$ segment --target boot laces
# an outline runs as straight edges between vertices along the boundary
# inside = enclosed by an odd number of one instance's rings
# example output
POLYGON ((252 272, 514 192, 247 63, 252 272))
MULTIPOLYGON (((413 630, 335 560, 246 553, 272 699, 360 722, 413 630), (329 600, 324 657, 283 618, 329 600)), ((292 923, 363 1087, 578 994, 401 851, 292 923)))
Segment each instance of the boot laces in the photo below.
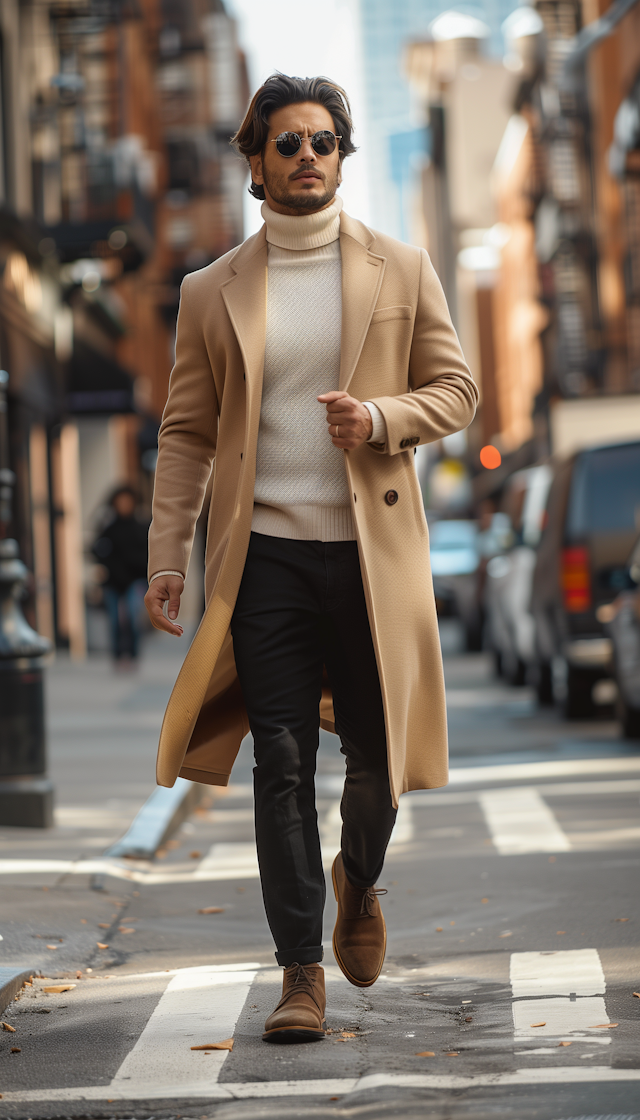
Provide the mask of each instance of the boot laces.
POLYGON ((286 987, 279 1005, 280 1006, 287 1002, 290 997, 300 992, 303 992, 311 997, 318 1007, 317 993, 314 990, 314 985, 312 977, 307 971, 305 966, 296 963, 289 967, 286 971, 296 969, 295 975, 286 987))
POLYGON ((360 914, 362 916, 367 915, 374 918, 376 902, 378 896, 386 895, 389 892, 383 888, 369 887, 364 892, 362 898, 360 914))

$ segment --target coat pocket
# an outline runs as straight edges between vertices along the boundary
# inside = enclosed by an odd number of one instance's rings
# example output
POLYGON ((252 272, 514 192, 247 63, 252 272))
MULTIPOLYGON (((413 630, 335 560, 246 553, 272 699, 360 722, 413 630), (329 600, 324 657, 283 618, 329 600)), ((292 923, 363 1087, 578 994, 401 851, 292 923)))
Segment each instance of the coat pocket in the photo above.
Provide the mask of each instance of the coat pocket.
POLYGON ((410 320, 412 316, 412 308, 408 305, 398 305, 387 307, 379 308, 374 311, 372 316, 371 323, 372 324, 398 319, 410 320))

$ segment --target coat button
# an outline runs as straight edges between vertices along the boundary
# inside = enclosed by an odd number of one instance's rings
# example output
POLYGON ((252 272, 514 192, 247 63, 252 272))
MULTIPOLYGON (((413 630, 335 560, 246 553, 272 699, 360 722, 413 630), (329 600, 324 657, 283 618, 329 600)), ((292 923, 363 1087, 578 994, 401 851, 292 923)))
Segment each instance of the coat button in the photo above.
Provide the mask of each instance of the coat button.
POLYGON ((393 490, 388 490, 385 495, 385 502, 390 506, 395 505, 398 501, 398 495, 397 491, 393 490))

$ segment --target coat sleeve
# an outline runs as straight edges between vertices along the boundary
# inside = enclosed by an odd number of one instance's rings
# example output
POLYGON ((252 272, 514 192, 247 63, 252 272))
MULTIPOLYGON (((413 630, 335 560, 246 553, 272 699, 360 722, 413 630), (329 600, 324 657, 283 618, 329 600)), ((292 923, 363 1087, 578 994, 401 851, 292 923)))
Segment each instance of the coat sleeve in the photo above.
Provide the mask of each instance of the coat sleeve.
POLYGON ((158 438, 158 453, 153 502, 153 517, 149 533, 149 578, 159 571, 176 570, 186 575, 192 547, 196 523, 201 511, 207 484, 215 458, 219 409, 212 370, 201 326, 193 312, 187 276, 183 282, 177 324, 175 364, 171 373, 168 399, 164 412, 158 438))
POLYGON ((392 455, 418 444, 430 443, 468 426, 474 417, 479 397, 478 390, 466 363, 451 320, 443 290, 426 251, 421 249, 420 282, 413 338, 410 355, 408 378, 411 391, 397 396, 377 397, 372 400, 383 414, 387 430, 387 439, 384 445, 370 445, 374 450, 392 455))

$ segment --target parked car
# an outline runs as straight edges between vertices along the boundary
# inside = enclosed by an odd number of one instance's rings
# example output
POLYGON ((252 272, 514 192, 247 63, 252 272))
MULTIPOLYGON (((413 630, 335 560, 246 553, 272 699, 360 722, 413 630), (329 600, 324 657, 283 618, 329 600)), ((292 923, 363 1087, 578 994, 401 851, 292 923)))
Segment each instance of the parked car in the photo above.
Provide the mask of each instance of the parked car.
POLYGON ((516 472, 509 481, 504 500, 505 509, 509 513, 512 527, 511 547, 490 559, 487 564, 484 594, 485 612, 485 644, 494 654, 497 672, 513 685, 524 685, 535 662, 535 624, 530 608, 531 591, 536 558, 536 550, 540 540, 546 501, 552 477, 551 467, 544 464, 516 472))
POLYGON ((553 465, 553 479, 549 494, 542 538, 538 550, 533 580, 531 607, 534 618, 538 689, 540 698, 562 698, 567 718, 583 718, 593 713, 593 686, 611 673, 612 642, 598 616, 600 607, 610 604, 627 582, 627 560, 637 533, 640 510, 640 441, 583 450, 553 465))
POLYGON ((631 739, 640 739, 640 537, 633 548, 628 568, 628 585, 610 606, 600 608, 599 616, 606 624, 613 646, 612 657, 613 671, 617 687, 616 713, 620 721, 624 736, 631 739))
POLYGON ((476 522, 471 520, 442 520, 432 523, 430 527, 430 555, 435 597, 439 614, 456 614, 464 626, 467 650, 477 650, 481 648, 482 634, 482 621, 478 582, 480 557, 478 545, 478 530, 476 522))

